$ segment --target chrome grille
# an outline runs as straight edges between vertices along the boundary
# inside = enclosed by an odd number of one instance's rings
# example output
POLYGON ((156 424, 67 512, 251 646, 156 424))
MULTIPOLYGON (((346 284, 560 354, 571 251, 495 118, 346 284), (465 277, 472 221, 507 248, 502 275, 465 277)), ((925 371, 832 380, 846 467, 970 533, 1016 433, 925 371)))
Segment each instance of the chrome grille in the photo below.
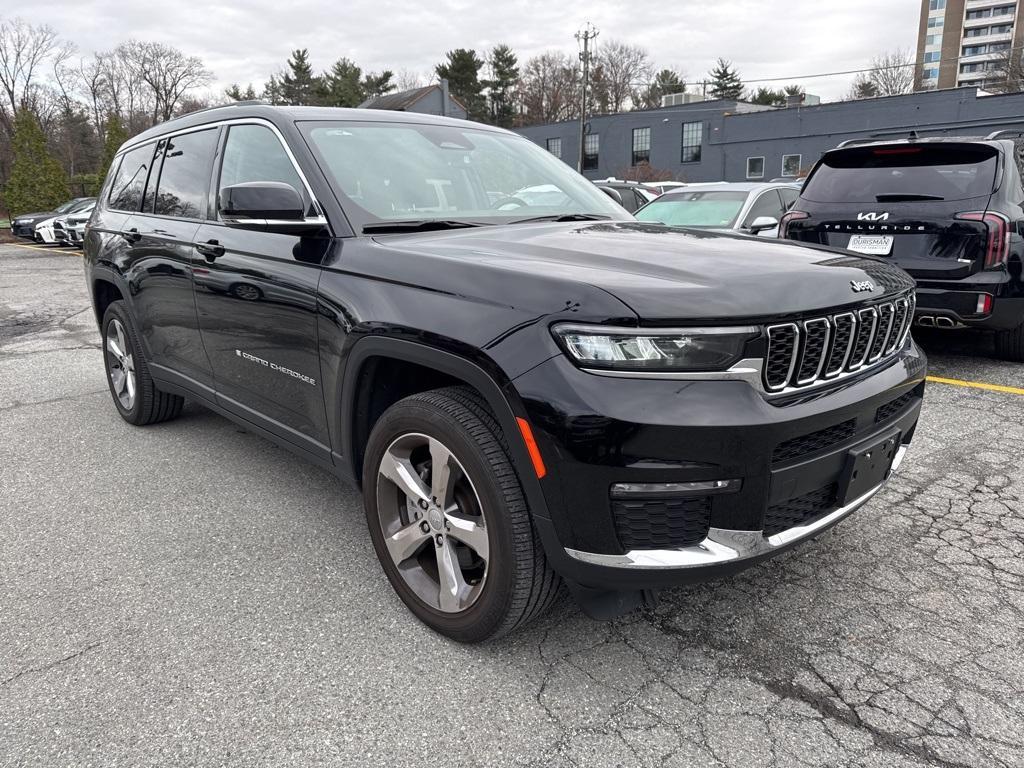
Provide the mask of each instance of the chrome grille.
POLYGON ((909 332, 914 306, 913 295, 851 312, 810 319, 803 322, 774 325, 767 328, 768 348, 764 365, 764 384, 769 393, 807 387, 851 373, 876 363, 901 348, 909 332))

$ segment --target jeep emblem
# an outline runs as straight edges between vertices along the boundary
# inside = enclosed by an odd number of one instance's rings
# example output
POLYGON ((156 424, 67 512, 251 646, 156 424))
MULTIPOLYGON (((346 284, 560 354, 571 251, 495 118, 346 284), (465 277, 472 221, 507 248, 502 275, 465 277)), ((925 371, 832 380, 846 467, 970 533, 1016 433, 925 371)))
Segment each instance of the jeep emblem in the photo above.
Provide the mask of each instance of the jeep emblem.
POLYGON ((890 213, 886 212, 862 212, 864 213, 859 213, 857 217, 858 221, 869 221, 873 222, 888 221, 890 213))
POLYGON ((873 291, 875 287, 871 281, 851 281, 851 288, 856 293, 873 291))

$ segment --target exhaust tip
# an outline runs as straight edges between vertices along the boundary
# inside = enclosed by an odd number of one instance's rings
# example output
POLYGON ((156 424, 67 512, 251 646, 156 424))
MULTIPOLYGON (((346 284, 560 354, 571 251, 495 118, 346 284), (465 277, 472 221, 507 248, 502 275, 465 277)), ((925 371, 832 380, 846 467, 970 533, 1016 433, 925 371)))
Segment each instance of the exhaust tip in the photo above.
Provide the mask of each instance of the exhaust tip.
POLYGON ((944 317, 940 316, 935 319, 936 325, 943 328, 951 328, 955 327, 956 323, 952 319, 948 317, 944 317))
POLYGON ((931 316, 922 316, 918 318, 918 325, 923 326, 930 327, 934 327, 936 324, 935 318, 931 316))

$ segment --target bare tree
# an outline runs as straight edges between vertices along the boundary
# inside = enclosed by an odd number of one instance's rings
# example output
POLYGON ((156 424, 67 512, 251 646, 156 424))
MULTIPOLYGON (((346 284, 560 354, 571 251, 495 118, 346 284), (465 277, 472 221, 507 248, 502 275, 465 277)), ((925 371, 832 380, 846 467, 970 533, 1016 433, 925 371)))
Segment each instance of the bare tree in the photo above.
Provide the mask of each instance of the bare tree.
POLYGON ((394 81, 397 91, 404 91, 416 89, 424 86, 426 81, 420 73, 407 69, 402 69, 396 73, 394 81))
POLYGON ((621 111, 633 102, 634 94, 652 79, 653 69, 648 53, 644 48, 613 40, 610 40, 598 47, 595 58, 594 79, 594 91, 599 111, 613 113, 621 111))
POLYGON ((136 76, 148 85, 153 97, 152 118, 155 123, 170 119, 182 98, 191 90, 208 84, 212 78, 212 74, 198 57, 189 57, 176 48, 159 43, 130 40, 126 45, 130 64, 136 76))
POLYGON ((912 55, 906 50, 902 49, 886 53, 876 57, 872 61, 868 78, 875 88, 875 96, 889 96, 905 94, 912 91, 914 83, 915 61, 912 55))
POLYGON ((55 30, 46 25, 34 26, 17 17, 11 19, 0 18, 0 88, 4 100, 0 106, 0 120, 6 133, 10 135, 14 113, 20 108, 29 104, 33 99, 33 90, 38 87, 41 71, 46 63, 60 47, 55 30))
POLYGON ((997 57, 986 63, 991 69, 986 76, 983 86, 985 90, 1000 93, 1016 93, 1024 91, 1024 55, 1019 47, 1011 45, 1004 50, 999 52, 997 57))
POLYGON ((580 78, 578 62, 561 51, 549 51, 528 60, 521 70, 518 92, 518 101, 522 110, 519 120, 522 124, 540 124, 579 118, 579 96, 580 78))

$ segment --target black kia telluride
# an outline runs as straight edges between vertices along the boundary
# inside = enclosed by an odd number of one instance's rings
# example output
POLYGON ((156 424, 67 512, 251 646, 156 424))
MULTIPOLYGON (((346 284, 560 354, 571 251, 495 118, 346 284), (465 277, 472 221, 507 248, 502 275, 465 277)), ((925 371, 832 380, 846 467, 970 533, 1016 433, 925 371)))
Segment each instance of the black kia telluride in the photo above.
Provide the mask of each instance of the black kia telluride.
POLYGON ((824 531, 872 498, 899 463, 913 435, 922 403, 926 362, 910 336, 914 283, 900 268, 844 252, 641 224, 559 160, 515 133, 462 121, 403 113, 241 105, 198 112, 157 126, 126 143, 114 162, 86 234, 85 265, 115 407, 127 422, 143 426, 175 417, 187 396, 360 486, 373 545, 391 585, 415 615, 435 630, 462 641, 477 641, 516 629, 550 605, 563 581, 591 615, 610 616, 636 606, 655 589, 732 573, 824 531))

